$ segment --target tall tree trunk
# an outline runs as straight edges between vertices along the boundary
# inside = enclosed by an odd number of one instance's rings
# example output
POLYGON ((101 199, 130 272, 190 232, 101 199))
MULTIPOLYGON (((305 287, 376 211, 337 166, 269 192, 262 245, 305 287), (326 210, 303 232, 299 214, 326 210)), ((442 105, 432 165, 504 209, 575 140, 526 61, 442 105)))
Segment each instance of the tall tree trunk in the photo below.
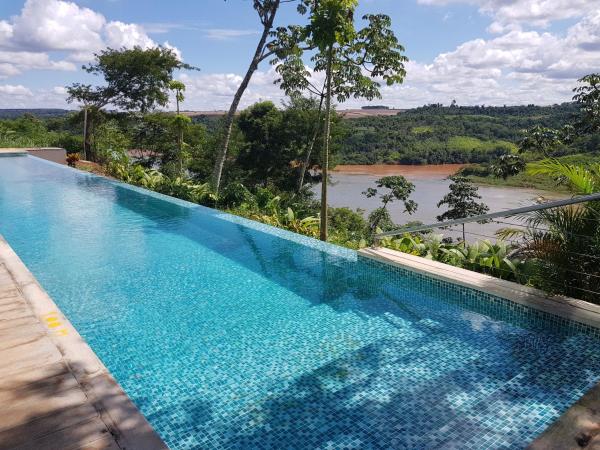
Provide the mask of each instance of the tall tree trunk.
POLYGON ((93 114, 88 113, 87 124, 86 129, 84 146, 86 150, 86 156, 88 161, 98 162, 97 159, 96 149, 94 147, 94 137, 93 135, 95 126, 93 114))
MULTIPOLYGON (((183 153, 182 155, 183 147, 183 134, 184 132, 182 123, 179 126, 177 142, 178 148, 179 171, 180 175, 183 175, 183 153)), ((178 90, 176 93, 176 113, 178 117, 180 114, 180 106, 179 97, 180 93, 178 90)))
POLYGON ((328 202, 327 192, 329 157, 331 122, 331 94, 332 70, 333 48, 330 46, 328 53, 326 76, 326 105, 325 122, 324 141, 322 161, 322 177, 321 200, 320 235, 321 241, 327 241, 328 235, 328 209, 327 200, 328 202))
POLYGON ((222 145, 217 156, 214 168, 211 182, 215 192, 218 192, 220 185, 223 167, 225 161, 232 132, 234 117, 242 97, 249 84, 249 83, 261 60, 266 42, 273 25, 274 20, 281 0, 275 0, 268 15, 267 20, 263 23, 264 27, 263 32, 250 65, 244 77, 242 82, 238 88, 231 105, 226 116, 224 125, 225 133, 222 145))
POLYGON ((389 200, 384 200, 383 205, 380 210, 378 215, 376 216, 374 221, 371 225, 371 231, 374 233, 376 231, 377 227, 383 216, 387 208, 387 203, 388 205, 389 200))
POLYGON ((319 132, 321 128, 322 108, 323 104, 323 96, 321 96, 318 112, 317 121, 315 129, 310 143, 305 160, 302 165, 300 174, 299 178, 298 189, 298 193, 302 190, 304 183, 305 176, 308 166, 310 162, 310 158, 316 142, 319 132))
POLYGON ((84 115, 83 136, 83 159, 87 161, 87 149, 88 129, 87 130, 88 123, 88 115, 87 106, 85 106, 84 109, 84 115))

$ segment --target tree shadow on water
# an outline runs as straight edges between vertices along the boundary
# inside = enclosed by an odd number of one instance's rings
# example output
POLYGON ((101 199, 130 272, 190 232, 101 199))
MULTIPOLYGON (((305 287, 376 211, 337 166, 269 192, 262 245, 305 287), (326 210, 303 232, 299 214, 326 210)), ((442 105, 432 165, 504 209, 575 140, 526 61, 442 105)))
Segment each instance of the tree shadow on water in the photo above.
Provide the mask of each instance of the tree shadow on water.
POLYGON ((253 421, 256 425, 237 435, 225 445, 231 448, 284 448, 297 449, 320 448, 359 448, 363 449, 418 448, 417 442, 423 440, 433 424, 448 422, 457 418, 455 411, 446 399, 458 385, 444 383, 445 374, 436 379, 416 381, 413 376, 401 372, 403 361, 409 365, 412 359, 408 356, 392 362, 385 354, 386 345, 381 343, 364 348, 348 357, 333 362, 313 372, 301 376, 287 389, 268 399, 258 406, 253 421))

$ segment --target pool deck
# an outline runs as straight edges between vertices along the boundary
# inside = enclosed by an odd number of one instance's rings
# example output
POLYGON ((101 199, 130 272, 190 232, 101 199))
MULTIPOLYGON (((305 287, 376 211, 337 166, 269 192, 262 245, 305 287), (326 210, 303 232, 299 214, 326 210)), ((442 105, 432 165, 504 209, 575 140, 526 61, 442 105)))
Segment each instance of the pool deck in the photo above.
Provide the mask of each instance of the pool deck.
POLYGON ((168 448, 109 373, 105 367, 37 282, 10 247, 0 236, 0 402, 2 409, 0 416, 0 449, 65 450, 71 449, 158 450, 168 448))

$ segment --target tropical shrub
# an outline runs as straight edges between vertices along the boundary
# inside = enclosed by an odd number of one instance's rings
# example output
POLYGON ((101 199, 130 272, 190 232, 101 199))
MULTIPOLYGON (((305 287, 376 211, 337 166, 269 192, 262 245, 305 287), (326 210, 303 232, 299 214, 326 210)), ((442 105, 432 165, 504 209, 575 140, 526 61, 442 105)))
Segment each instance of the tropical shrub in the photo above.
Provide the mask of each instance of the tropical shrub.
MULTIPOLYGON (((600 202, 589 202, 567 207, 542 210, 522 218, 527 226, 523 229, 508 228, 501 231, 501 236, 520 239, 516 254, 529 263, 531 283, 552 293, 564 294, 598 303, 598 294, 600 287, 600 202)), ((532 175, 543 175, 552 177, 560 183, 567 185, 575 194, 584 195, 600 192, 600 164, 582 165, 565 164, 553 159, 549 159, 532 165, 527 172, 532 175)))
POLYGON ((206 205, 212 205, 216 202, 216 197, 213 193, 208 183, 200 184, 196 183, 189 179, 181 177, 171 178, 156 170, 152 169, 148 169, 140 165, 134 165, 124 164, 118 161, 113 161, 107 166, 109 174, 125 182, 168 195, 195 203, 206 205))
POLYGON ((406 233, 400 236, 383 238, 380 242, 381 246, 402 252, 474 271, 488 274, 499 278, 516 281, 525 281, 521 271, 523 263, 514 253, 515 247, 502 240, 493 243, 487 240, 470 243, 452 243, 445 240, 442 234, 413 235, 406 233))
POLYGON ((73 167, 75 167, 77 162, 80 160, 80 154, 78 153, 68 153, 66 157, 66 161, 68 166, 73 167))
POLYGON ((126 149, 129 148, 129 139, 121 130, 116 120, 110 120, 97 127, 94 138, 94 151, 97 162, 104 164, 118 160, 123 162, 126 158, 126 149))

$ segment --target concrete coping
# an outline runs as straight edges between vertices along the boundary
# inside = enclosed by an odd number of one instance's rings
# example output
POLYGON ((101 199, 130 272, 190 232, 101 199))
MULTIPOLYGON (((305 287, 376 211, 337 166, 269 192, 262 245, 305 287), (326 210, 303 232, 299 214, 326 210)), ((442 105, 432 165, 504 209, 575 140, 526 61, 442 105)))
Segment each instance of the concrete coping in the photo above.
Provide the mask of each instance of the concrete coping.
POLYGON ((27 149, 21 148, 0 148, 0 156, 12 156, 23 155, 27 155, 27 149))
POLYGON ((164 450, 169 449, 112 376, 108 370, 50 297, 38 283, 34 277, 10 246, 0 235, 0 259, 5 265, 21 292, 40 322, 44 323, 43 318, 52 315, 56 316, 62 324, 63 333, 57 334, 47 333, 50 339, 62 354, 73 375, 98 410, 102 419, 112 433, 121 448, 131 450, 164 450))
POLYGON ((558 295, 551 296, 538 289, 449 265, 443 263, 385 248, 369 248, 359 250, 359 255, 364 257, 419 273, 438 279, 483 292, 564 318, 582 323, 600 329, 600 306, 585 301, 558 295))

